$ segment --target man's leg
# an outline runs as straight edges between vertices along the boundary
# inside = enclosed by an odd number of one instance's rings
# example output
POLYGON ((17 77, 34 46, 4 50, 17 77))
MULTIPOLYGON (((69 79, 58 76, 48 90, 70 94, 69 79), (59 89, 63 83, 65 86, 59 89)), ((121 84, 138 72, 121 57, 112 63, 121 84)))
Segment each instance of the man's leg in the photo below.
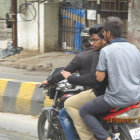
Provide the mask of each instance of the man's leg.
POLYGON ((72 121, 65 109, 64 108, 60 110, 59 115, 60 122, 63 129, 65 135, 67 139, 68 140, 79 140, 78 135, 76 131, 72 121))
POLYGON ((67 99, 64 104, 64 106, 67 112, 73 121, 74 125, 81 140, 89 140, 93 138, 93 133, 91 131, 84 122, 81 117, 79 113, 79 110, 81 106, 87 102, 91 101, 92 99, 96 97, 92 90, 86 90, 88 91, 84 91, 67 99))
POLYGON ((106 138, 111 139, 110 135, 108 134, 98 120, 95 116, 95 115, 108 112, 108 111, 113 108, 104 100, 104 95, 100 96, 85 104, 80 108, 80 114, 82 118, 92 131, 97 138, 98 139, 105 140, 108 139, 106 138))

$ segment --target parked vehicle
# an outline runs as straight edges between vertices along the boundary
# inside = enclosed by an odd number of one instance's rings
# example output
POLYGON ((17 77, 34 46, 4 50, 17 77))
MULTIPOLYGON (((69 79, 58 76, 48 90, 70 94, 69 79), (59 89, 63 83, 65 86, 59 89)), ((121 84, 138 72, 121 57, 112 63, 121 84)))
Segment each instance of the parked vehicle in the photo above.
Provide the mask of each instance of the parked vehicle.
MULTIPOLYGON (((48 85, 44 87, 48 91, 47 94, 49 98, 53 99, 53 104, 51 107, 47 107, 43 109, 39 118, 38 123, 38 134, 39 140, 66 140, 63 130, 60 124, 60 122, 58 116, 60 109, 62 109, 64 105, 64 101, 68 98, 78 93, 84 89, 82 87, 78 87, 78 88, 68 83, 67 80, 64 80, 55 85, 48 85)), ((140 113, 140 103, 137 104, 123 109, 118 110, 114 109, 109 113, 98 116, 99 120, 111 136, 114 137, 114 140, 140 140, 140 116, 135 115, 140 113), (132 119, 132 114, 136 116, 137 117, 132 119)), ((50 76, 54 74, 56 72, 54 71, 50 76)))

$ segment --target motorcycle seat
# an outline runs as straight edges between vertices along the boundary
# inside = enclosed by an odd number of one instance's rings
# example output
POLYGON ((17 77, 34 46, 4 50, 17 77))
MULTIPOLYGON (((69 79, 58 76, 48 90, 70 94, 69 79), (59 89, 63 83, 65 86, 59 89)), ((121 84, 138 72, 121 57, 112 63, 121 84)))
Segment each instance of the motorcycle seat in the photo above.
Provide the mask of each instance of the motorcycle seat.
POLYGON ((112 118, 116 118, 114 117, 125 112, 127 112, 131 110, 132 109, 140 108, 140 103, 139 101, 136 105, 132 105, 128 107, 120 109, 116 109, 116 108, 110 110, 110 114, 109 114, 102 119, 105 120, 112 118))

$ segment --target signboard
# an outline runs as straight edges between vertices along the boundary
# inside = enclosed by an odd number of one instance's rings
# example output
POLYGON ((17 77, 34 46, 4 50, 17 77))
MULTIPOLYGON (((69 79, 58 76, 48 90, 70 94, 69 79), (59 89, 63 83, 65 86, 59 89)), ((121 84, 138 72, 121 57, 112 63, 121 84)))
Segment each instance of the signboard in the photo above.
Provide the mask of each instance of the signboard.
POLYGON ((96 10, 87 10, 87 19, 90 20, 96 20, 96 10))

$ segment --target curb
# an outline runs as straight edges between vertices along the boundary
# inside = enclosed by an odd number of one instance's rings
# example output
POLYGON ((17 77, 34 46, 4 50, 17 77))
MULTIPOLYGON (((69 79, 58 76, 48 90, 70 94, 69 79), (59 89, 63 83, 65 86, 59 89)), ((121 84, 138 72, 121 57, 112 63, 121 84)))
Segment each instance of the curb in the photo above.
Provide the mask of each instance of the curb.
POLYGON ((26 82, 20 81, 13 79, 0 79, 0 111, 5 112, 17 113, 24 114, 35 115, 39 114, 44 107, 51 106, 52 102, 44 93, 43 95, 43 89, 41 88, 39 88, 39 82, 26 82))

